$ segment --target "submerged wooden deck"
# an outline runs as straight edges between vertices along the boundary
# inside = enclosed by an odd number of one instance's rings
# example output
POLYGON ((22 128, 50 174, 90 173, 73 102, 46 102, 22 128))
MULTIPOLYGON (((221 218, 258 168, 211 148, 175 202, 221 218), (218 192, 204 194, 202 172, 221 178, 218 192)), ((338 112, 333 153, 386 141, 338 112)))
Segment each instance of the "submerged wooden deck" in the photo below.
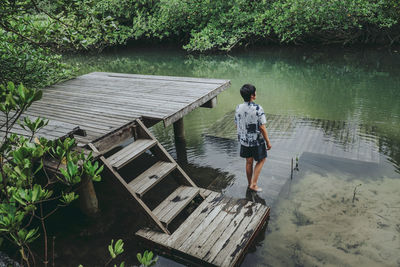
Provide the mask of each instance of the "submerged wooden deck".
POLYGON ((263 226, 269 215, 270 211, 269 207, 243 199, 234 199, 206 189, 200 189, 206 198, 190 215, 175 232, 170 235, 157 231, 152 230, 148 228, 139 230, 136 234, 144 240, 171 254, 188 258, 195 264, 201 266, 234 266, 239 264, 246 250, 254 238, 263 226))
POLYGON ((25 114, 29 116, 48 118, 54 124, 71 124, 79 127, 86 132, 86 136, 76 136, 77 140, 83 145, 94 141, 126 125, 139 118, 152 124, 163 121, 166 126, 180 119, 193 110, 215 99, 217 95, 230 86, 230 81, 226 80, 182 77, 142 75, 114 73, 94 72, 52 86, 44 89, 42 99, 31 106, 25 114))

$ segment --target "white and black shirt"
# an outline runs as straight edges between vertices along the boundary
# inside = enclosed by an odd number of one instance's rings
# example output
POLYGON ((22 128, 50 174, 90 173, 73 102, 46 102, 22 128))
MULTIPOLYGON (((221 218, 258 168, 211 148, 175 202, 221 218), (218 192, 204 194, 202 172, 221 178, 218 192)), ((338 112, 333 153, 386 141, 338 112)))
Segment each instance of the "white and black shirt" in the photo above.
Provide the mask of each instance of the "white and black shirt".
POLYGON ((262 124, 266 124, 266 119, 265 114, 263 108, 259 105, 252 102, 245 102, 236 106, 235 118, 235 122, 237 126, 238 140, 242 146, 251 147, 257 146, 263 143, 264 139, 259 129, 262 124))

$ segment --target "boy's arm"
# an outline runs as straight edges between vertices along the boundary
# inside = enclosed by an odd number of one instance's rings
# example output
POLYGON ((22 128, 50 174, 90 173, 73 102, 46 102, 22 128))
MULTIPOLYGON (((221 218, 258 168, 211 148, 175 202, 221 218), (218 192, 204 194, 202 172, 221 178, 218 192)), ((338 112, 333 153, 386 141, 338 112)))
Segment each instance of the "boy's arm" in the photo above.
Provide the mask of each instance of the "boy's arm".
POLYGON ((260 131, 262 134, 266 142, 267 146, 267 150, 269 150, 273 147, 272 146, 269 139, 267 131, 265 124, 262 124, 260 127, 260 131))

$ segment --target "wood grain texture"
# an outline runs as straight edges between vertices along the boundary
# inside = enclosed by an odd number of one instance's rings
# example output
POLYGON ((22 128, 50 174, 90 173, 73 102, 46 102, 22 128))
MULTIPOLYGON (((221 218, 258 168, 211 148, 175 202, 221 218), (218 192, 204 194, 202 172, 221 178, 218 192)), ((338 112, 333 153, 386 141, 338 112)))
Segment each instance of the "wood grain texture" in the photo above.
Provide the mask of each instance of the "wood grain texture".
MULTIPOLYGON (((59 123, 73 125, 88 133, 86 137, 78 137, 78 141, 84 144, 91 143, 133 121, 138 118, 156 121, 163 121, 166 126, 180 119, 193 110, 207 103, 214 103, 217 95, 230 86, 230 80, 201 78, 161 76, 98 72, 93 72, 43 89, 43 96, 41 100, 32 104, 26 114, 32 116, 40 116, 59 123)), ((56 139, 67 135, 72 131, 67 127, 57 128, 56 133, 41 132, 42 136, 52 139, 56 139)), ((25 135, 20 129, 16 128, 17 133, 25 135)))
POLYGON ((214 192, 201 188, 200 191, 206 198, 172 234, 168 235, 146 228, 140 230, 135 234, 152 245, 163 249, 165 252, 185 258, 189 262, 195 262, 202 266, 236 266, 243 257, 249 245, 260 230, 264 224, 268 217, 270 209, 266 206, 243 199, 237 199, 225 197, 219 193, 214 192))

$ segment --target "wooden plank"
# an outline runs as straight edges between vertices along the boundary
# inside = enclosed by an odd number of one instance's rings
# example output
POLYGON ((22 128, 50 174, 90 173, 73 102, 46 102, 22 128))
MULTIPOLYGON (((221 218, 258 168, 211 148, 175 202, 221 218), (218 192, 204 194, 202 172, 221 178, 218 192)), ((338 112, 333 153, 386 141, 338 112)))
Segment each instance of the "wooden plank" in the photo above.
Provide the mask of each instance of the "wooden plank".
POLYGON ((84 97, 87 94, 94 95, 97 93, 105 97, 110 98, 110 94, 113 94, 119 97, 142 98, 160 100, 170 99, 177 103, 184 103, 189 99, 201 96, 211 90, 215 89, 215 86, 193 86, 186 87, 182 85, 162 84, 134 84, 134 86, 130 85, 128 89, 125 85, 118 86, 114 83, 107 84, 101 83, 78 83, 58 84, 46 89, 45 93, 53 95, 61 90, 63 92, 77 94, 84 97), (182 96, 183 98, 172 97, 178 95, 182 96))
POLYGON ((209 213, 222 201, 226 202, 226 198, 223 197, 220 193, 214 192, 209 195, 199 206, 185 221, 171 236, 171 237, 164 241, 169 246, 177 248, 194 230, 209 213))
MULTIPOLYGON (((139 100, 142 102, 126 101, 113 102, 101 98, 93 99, 83 99, 78 96, 74 97, 69 96, 68 99, 73 102, 80 101, 84 101, 82 103, 93 103, 87 106, 101 107, 101 110, 113 109, 123 112, 122 115, 129 116, 130 112, 132 117, 142 116, 146 115, 148 117, 162 118, 169 114, 173 114, 178 108, 168 107, 168 100, 157 104, 152 104, 146 105, 142 100, 144 99, 139 100)), ((50 102, 49 98, 44 97, 42 102, 50 102)), ((54 102, 56 98, 51 98, 54 102)), ((67 101, 65 100, 57 100, 58 101, 67 101)))
POLYGON ((166 76, 149 75, 131 74, 119 73, 103 72, 93 72, 91 73, 80 77, 97 76, 114 77, 118 78, 129 77, 127 78, 140 79, 161 80, 171 81, 184 82, 205 83, 224 83, 228 82, 230 81, 221 79, 199 78, 188 77, 166 76))
POLYGON ((198 188, 189 187, 185 186, 181 186, 178 188, 162 202, 152 211, 160 220, 162 222, 166 223, 167 225, 184 209, 199 192, 198 188))
POLYGON ((211 236, 210 236, 222 221, 231 211, 234 207, 237 202, 237 199, 230 198, 228 202, 224 204, 218 215, 205 227, 203 231, 200 231, 194 234, 183 243, 179 248, 181 250, 193 256, 193 249, 198 250, 211 236))
POLYGON ((200 192, 204 197, 208 197, 211 193, 215 193, 214 191, 203 188, 200 188, 200 192))
POLYGON ((137 177, 132 180, 128 185, 130 188, 142 197, 145 193, 153 187, 172 171, 177 167, 176 163, 160 161, 153 165, 137 177))
POLYGON ((27 110, 25 113, 28 115, 32 115, 36 116, 37 115, 41 116, 46 119, 53 120, 55 120, 63 122, 73 122, 78 125, 84 129, 84 130, 89 129, 95 132, 101 133, 105 133, 105 132, 113 129, 113 127, 105 124, 105 122, 100 123, 102 124, 97 124, 97 122, 93 123, 91 123, 89 118, 85 118, 83 117, 79 119, 73 116, 66 115, 61 114, 61 116, 58 116, 54 114, 42 111, 33 111, 27 110))
POLYGON ((214 245, 216 241, 220 238, 223 232, 229 227, 234 228, 235 223, 237 226, 240 222, 238 218, 243 218, 244 214, 247 210, 252 204, 252 202, 241 199, 242 200, 235 200, 235 204, 232 208, 221 221, 216 224, 216 227, 211 229, 207 229, 204 234, 201 235, 198 240, 195 241, 188 251, 189 254, 202 259, 211 249, 214 245), (231 221, 236 220, 235 222, 231 221))
POLYGON ((44 92, 44 100, 48 101, 52 99, 61 101, 62 99, 69 100, 73 99, 79 103, 83 105, 84 103, 88 104, 93 103, 100 102, 122 108, 138 105, 145 107, 156 107, 165 110, 175 109, 186 105, 196 100, 199 96, 195 96, 191 97, 186 95, 183 93, 175 92, 168 97, 160 97, 160 95, 149 94, 140 96, 136 94, 134 95, 125 95, 122 93, 115 92, 111 92, 102 95, 96 92, 82 94, 78 92, 64 91, 59 92, 57 91, 49 91, 44 92), (154 105, 161 104, 166 104, 167 102, 171 106, 160 106, 158 107, 154 105), (176 101, 179 97, 180 101, 176 101), (124 104, 124 107, 119 105, 124 104), (147 101, 142 101, 145 99, 147 101), (64 98, 69 97, 66 99, 64 98))
POLYGON ((91 141, 100 152, 102 154, 104 154, 113 149, 119 146, 120 146, 121 142, 122 142, 133 137, 134 137, 136 125, 135 121, 124 125, 121 127, 96 140, 91 141))
MULTIPOLYGON (((269 207, 261 206, 258 212, 254 213, 254 216, 247 216, 252 218, 249 223, 247 223, 246 227, 238 227, 234 233, 230 238, 231 242, 230 242, 223 248, 219 252, 212 262, 214 264, 218 266, 232 266, 241 255, 249 243, 249 242, 254 236, 257 231, 256 231, 264 222, 267 217, 269 212, 269 207)), ((243 219, 241 225, 244 221, 243 219)))
POLYGON ((244 231, 255 215, 261 209, 261 205, 251 202, 251 205, 247 205, 246 209, 242 212, 240 212, 238 217, 231 221, 230 223, 224 230, 217 240, 203 258, 204 261, 212 262, 215 258, 230 242, 237 243, 240 237, 245 233, 244 231), (233 239, 233 234, 236 234, 236 239, 233 239))
POLYGON ((155 140, 149 139, 140 139, 136 140, 132 143, 111 156, 107 159, 113 167, 119 169, 126 165, 127 164, 147 150, 153 146, 157 143, 155 140))
POLYGON ((95 117, 108 118, 113 120, 111 121, 120 124, 126 122, 128 119, 129 121, 133 120, 132 117, 139 118, 139 113, 134 116, 135 114, 131 112, 129 115, 121 114, 117 109, 117 111, 113 109, 111 110, 99 105, 95 105, 89 104, 85 105, 85 107, 76 107, 70 106, 77 102, 72 100, 70 101, 62 100, 58 101, 58 100, 54 102, 46 100, 46 102, 39 102, 32 105, 34 107, 49 107, 60 110, 67 111, 72 111, 76 113, 79 112, 79 113, 88 114, 95 117))
MULTIPOLYGON (((63 110, 59 108, 54 107, 50 107, 48 105, 44 106, 31 106, 28 110, 29 113, 40 114, 45 114, 42 116, 51 117, 60 117, 65 119, 69 119, 72 121, 85 121, 90 120, 92 127, 96 126, 100 129, 108 129, 119 126, 128 122, 130 120, 123 120, 116 118, 116 122, 114 117, 92 113, 92 115, 90 111, 77 112, 73 110, 63 110)), ((129 119, 131 120, 135 119, 134 117, 129 119)))
POLYGON ((208 226, 220 212, 225 206, 225 204, 232 200, 231 199, 224 196, 222 200, 218 202, 218 205, 209 205, 207 210, 200 214, 197 219, 200 222, 195 227, 191 227, 189 226, 187 230, 187 233, 184 234, 185 238, 178 241, 181 241, 179 242, 175 242, 174 245, 175 248, 181 250, 181 247, 188 243, 188 242, 192 242, 198 237, 200 233, 206 230, 208 226))
POLYGON ((147 81, 139 80, 130 81, 125 79, 113 79, 103 79, 93 80, 95 79, 85 80, 81 79, 78 81, 72 81, 65 84, 60 84, 63 86, 67 86, 71 85, 82 86, 88 87, 88 91, 94 91, 95 88, 105 88, 116 91, 121 90, 129 91, 131 90, 139 92, 148 93, 153 93, 153 89, 157 90, 157 92, 162 92, 163 89, 172 90, 170 89, 176 88, 180 91, 189 93, 194 94, 198 92, 191 92, 191 89, 196 88, 203 91, 209 88, 209 90, 225 83, 219 83, 215 84, 203 83, 179 82, 148 80, 147 81))

